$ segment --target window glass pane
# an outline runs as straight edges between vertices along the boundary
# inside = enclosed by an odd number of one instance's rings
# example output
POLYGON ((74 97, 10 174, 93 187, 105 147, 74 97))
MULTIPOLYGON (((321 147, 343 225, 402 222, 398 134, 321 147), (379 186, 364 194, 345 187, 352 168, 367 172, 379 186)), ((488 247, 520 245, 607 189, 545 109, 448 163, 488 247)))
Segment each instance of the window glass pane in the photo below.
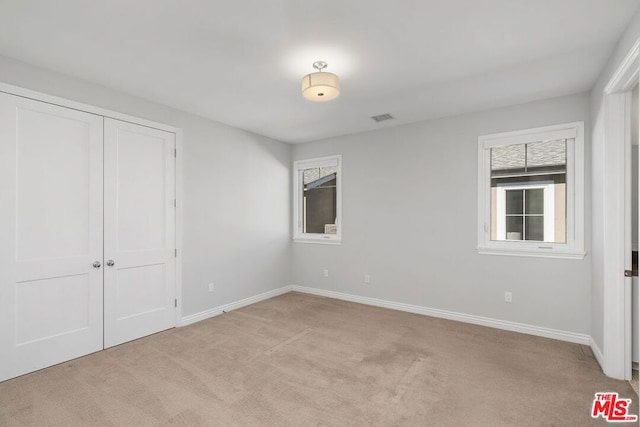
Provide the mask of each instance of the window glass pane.
POLYGON ((557 243, 567 243, 567 207, 566 182, 556 183, 553 187, 554 191, 554 241, 557 243))
POLYGON ((544 214, 544 205, 543 207, 544 199, 544 189, 530 189, 525 191, 525 212, 528 214, 544 214))
POLYGON ((523 214, 523 194, 524 194, 523 190, 506 190, 506 201, 505 199, 506 206, 506 215, 515 214, 523 214))
POLYGON ((523 177, 504 177, 492 179, 491 200, 491 240, 525 240, 544 241, 556 243, 567 243, 567 216, 566 173, 553 173, 543 175, 523 177), (522 223, 522 216, 537 216, 544 219, 538 220, 532 220, 531 230, 516 228, 516 221, 508 218, 517 216, 521 218, 522 223), (523 232, 522 238, 509 237, 508 232, 523 232), (547 222, 554 225, 547 228, 546 233, 542 224, 547 222), (551 204, 548 206, 544 205, 547 200, 551 204))
POLYGON ((522 240, 523 236, 523 216, 510 216, 506 218, 506 240, 522 240))
POLYGON ((317 181, 320 179, 336 173, 337 168, 334 166, 330 167, 325 167, 305 169, 303 173, 303 184, 306 185, 317 181))
POLYGON ((525 219, 525 240, 544 241, 544 216, 526 216, 525 219))
POLYGON ((555 140, 553 141, 546 141, 531 143, 527 144, 527 168, 545 167, 554 166, 566 166, 566 140, 555 140))
MULTIPOLYGON (((556 169, 532 174, 517 174, 497 175, 491 178, 491 231, 490 238, 495 241, 506 240, 522 240, 545 241, 555 243, 567 243, 567 210, 566 171, 561 171, 556 169), (537 221, 534 229, 528 231, 533 235, 527 236, 527 230, 523 229, 521 238, 509 237, 507 233, 520 231, 515 229, 511 230, 507 227, 508 216, 531 215, 544 216, 544 223, 553 224, 553 227, 547 227, 547 235, 537 221), (549 206, 545 206, 545 201, 550 202, 549 206)), ((511 225, 515 224, 514 220, 509 220, 511 225)))
POLYGON ((303 233, 324 234, 337 234, 336 220, 337 208, 336 195, 337 171, 337 167, 322 167, 318 168, 303 169, 302 173, 303 187, 303 233))
POLYGON ((512 145, 491 148, 491 171, 511 171, 524 170, 525 166, 525 144, 518 144, 512 145))

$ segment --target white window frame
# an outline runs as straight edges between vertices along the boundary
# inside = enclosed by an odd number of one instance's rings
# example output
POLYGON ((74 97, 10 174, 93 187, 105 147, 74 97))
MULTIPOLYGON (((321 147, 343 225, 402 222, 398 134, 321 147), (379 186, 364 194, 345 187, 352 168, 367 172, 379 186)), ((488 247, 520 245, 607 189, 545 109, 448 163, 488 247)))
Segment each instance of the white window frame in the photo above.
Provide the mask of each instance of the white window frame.
POLYGON ((584 244, 584 122, 569 123, 480 136, 478 140, 478 225, 477 249, 480 254, 581 259, 585 257, 584 244), (557 139, 567 139, 566 195, 567 199, 566 243, 527 241, 491 241, 491 148, 510 145, 536 142, 557 139))
POLYGON ((293 162, 293 238, 295 242, 307 243, 330 244, 341 244, 342 240, 342 227, 341 223, 342 201, 342 155, 333 155, 324 157, 301 160, 293 162), (304 197, 302 197, 303 187, 303 172, 305 169, 321 167, 333 167, 336 166, 336 219, 335 224, 337 228, 336 234, 303 233, 303 221, 304 197))

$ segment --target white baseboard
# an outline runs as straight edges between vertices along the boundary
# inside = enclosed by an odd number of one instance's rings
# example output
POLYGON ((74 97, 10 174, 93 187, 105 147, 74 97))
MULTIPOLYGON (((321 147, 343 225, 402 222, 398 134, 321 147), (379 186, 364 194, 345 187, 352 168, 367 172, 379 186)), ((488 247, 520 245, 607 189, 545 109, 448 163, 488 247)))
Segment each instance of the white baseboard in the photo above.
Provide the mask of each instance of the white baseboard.
POLYGON ((231 303, 215 307, 211 309, 183 317, 182 318, 178 326, 184 326, 198 322, 236 309, 262 301, 271 298, 290 292, 292 288, 289 286, 282 287, 231 303))
POLYGON ((603 366, 604 357, 601 350, 589 335, 524 324, 485 317, 426 307, 361 296, 309 287, 294 285, 286 286, 238 301, 220 306, 201 312, 183 317, 178 326, 185 326, 249 305, 293 291, 385 308, 468 323, 554 339, 590 346, 599 364, 603 366))
POLYGON ((355 295, 295 285, 291 285, 289 290, 310 294, 369 305, 397 310, 468 323, 527 334, 560 340, 585 345, 591 345, 593 339, 588 335, 524 324, 479 316, 437 309, 414 305, 355 295))
POLYGON ((590 337, 590 344, 589 344, 595 357, 599 364, 602 370, 604 371, 604 356, 602 351, 592 337, 590 337))

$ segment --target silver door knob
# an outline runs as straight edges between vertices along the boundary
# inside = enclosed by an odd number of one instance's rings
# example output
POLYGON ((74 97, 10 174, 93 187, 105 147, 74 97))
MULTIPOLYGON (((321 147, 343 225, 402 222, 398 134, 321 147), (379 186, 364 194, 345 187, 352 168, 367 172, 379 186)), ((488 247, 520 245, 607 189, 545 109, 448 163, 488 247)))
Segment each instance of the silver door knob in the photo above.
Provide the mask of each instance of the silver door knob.
POLYGON ((101 263, 99 261, 95 261, 93 264, 94 269, 95 268, 99 268, 101 267, 101 263))
POLYGON ((107 266, 111 267, 115 265, 115 264, 114 260, 108 260, 106 264, 107 266))

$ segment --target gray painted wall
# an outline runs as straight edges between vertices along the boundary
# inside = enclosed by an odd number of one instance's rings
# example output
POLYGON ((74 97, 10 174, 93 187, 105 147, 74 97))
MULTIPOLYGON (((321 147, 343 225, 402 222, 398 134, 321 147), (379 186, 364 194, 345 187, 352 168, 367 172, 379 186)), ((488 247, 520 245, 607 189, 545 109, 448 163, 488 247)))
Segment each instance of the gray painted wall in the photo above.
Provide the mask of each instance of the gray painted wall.
POLYGON ((0 56, 0 81, 11 84, 182 128, 184 132, 183 173, 183 315, 193 314, 290 284, 290 145, 279 142, 173 109, 136 98, 62 75, 46 71, 0 56), (213 293, 208 292, 208 282, 214 282, 216 287, 213 293))
MULTIPOLYGON (((585 93, 505 108, 424 122, 293 146, 293 160, 338 154, 343 155, 343 244, 339 246, 294 243, 292 253, 293 280, 294 284, 516 322, 585 334, 590 333, 591 291, 591 262, 589 254, 584 260, 572 260, 480 255, 476 252, 477 234, 477 137, 481 135, 574 121, 585 121, 589 130, 589 96, 585 93), (513 291, 513 303, 504 303, 504 291, 513 291), (371 284, 363 284, 364 274, 371 274, 371 284), (329 269, 329 278, 322 277, 323 268, 329 269)), ((590 214, 586 210, 586 250, 590 251, 590 214)), ((586 167, 586 198, 589 206, 590 168, 586 167)), ((586 159, 590 156, 588 131, 586 137, 586 159)))
POLYGON ((635 42, 640 36, 640 9, 632 19, 600 75, 597 82, 591 92, 590 100, 592 139, 592 202, 591 206, 592 218, 592 280, 591 335, 596 345, 602 350, 604 341, 604 219, 604 190, 603 183, 605 174, 604 165, 604 120, 603 107, 604 89, 621 62, 630 50, 635 42))
POLYGON ((612 73, 640 33, 640 17, 637 13, 591 94, 591 122, 587 123, 586 172, 587 257, 582 261, 557 260, 479 255, 475 252, 477 148, 477 135, 576 120, 589 120, 589 99, 583 94, 354 135, 290 147, 291 146, 170 108, 0 56, 0 81, 184 128, 184 315, 191 314, 292 283, 584 333, 590 333, 601 348, 603 331, 602 288, 602 182, 601 92, 612 73), (290 244, 290 182, 291 150, 295 159, 342 153, 344 157, 344 245, 336 246, 290 244), (502 301, 505 289, 514 292, 514 302, 508 305, 502 301), (380 210, 371 208, 382 192, 385 196, 380 210), (216 292, 208 293, 206 288, 209 281, 216 282, 216 292), (362 275, 371 274, 372 284, 364 285, 362 275), (330 268, 330 278, 322 278, 322 268, 330 268), (388 169, 390 174, 379 175, 380 168, 388 169), (591 151, 589 133, 595 135, 591 151), (455 187, 455 197, 447 192, 455 187))

